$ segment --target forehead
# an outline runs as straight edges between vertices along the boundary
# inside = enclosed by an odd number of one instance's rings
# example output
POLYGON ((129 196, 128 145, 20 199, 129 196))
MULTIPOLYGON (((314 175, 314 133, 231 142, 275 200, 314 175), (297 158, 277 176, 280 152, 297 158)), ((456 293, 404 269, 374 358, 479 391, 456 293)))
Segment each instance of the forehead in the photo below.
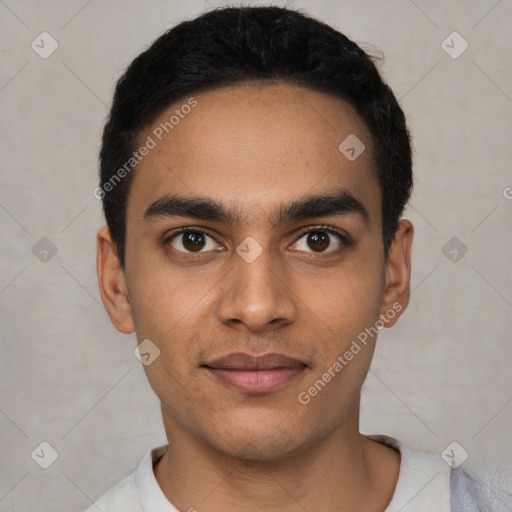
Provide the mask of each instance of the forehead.
POLYGON ((136 166, 128 200, 128 220, 142 217, 146 208, 159 197, 176 194, 213 198, 224 204, 235 206, 245 214, 247 219, 264 218, 271 207, 281 202, 340 189, 348 190, 366 206, 372 218, 380 216, 380 191, 377 180, 369 131, 353 107, 342 99, 294 85, 280 83, 272 85, 252 84, 208 91, 186 97, 170 106, 147 128, 140 134, 138 147, 145 145, 152 147, 136 166))

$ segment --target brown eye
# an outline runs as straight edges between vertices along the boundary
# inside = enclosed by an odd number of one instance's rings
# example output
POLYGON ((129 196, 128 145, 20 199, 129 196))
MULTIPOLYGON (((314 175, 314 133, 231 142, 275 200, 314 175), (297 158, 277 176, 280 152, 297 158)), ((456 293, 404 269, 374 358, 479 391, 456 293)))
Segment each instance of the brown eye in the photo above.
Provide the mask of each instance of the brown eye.
POLYGON ((322 252, 328 248, 330 244, 330 237, 325 232, 319 231, 315 231, 308 234, 307 241, 308 245, 313 251, 318 252, 322 252))
POLYGON ((204 248, 205 244, 205 238, 202 233, 196 232, 187 232, 183 234, 183 245, 187 250, 192 251, 199 251, 204 248))
POLYGON ((342 234, 330 228, 316 228, 302 233, 299 239, 294 243, 293 248, 294 250, 317 253, 328 253, 333 252, 340 248, 347 243, 346 237, 342 234))
POLYGON ((168 239, 167 243, 170 243, 173 248, 180 252, 187 252, 192 253, 205 252, 208 250, 213 250, 216 248, 216 244, 212 238, 212 237, 201 231, 188 229, 189 230, 183 230, 173 235, 168 239))

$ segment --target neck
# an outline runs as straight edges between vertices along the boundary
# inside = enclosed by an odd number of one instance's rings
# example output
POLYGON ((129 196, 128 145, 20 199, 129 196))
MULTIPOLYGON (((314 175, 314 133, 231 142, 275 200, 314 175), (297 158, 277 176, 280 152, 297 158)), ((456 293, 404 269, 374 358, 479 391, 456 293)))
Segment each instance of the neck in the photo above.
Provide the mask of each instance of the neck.
POLYGON ((169 449, 155 466, 155 476, 162 490, 171 503, 180 510, 191 511, 226 512, 235 511, 240 512, 261 510, 286 512, 308 510, 325 510, 340 512, 359 510, 382 512, 391 500, 398 477, 400 462, 399 454, 395 450, 367 438, 358 432, 358 413, 328 435, 277 460, 251 460, 234 457, 221 451, 192 435, 177 424, 168 416, 164 415, 164 422, 169 443, 169 449))

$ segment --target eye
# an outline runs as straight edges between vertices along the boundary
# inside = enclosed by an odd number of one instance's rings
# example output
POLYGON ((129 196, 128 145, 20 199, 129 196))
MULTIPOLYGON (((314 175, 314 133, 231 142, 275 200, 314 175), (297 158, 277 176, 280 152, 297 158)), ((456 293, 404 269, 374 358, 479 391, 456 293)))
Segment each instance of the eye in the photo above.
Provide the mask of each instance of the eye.
MULTIPOLYGON (((348 237, 343 233, 332 227, 324 226, 319 226, 302 232, 300 236, 293 245, 291 249, 300 251, 318 253, 327 253, 334 252, 345 245, 350 245, 348 237)), ((165 245, 170 245, 179 252, 187 254, 194 253, 201 253, 216 250, 221 250, 219 245, 214 238, 201 229, 190 227, 183 227, 166 238, 164 242, 165 245)))
POLYGON ((334 252, 340 249, 343 245, 347 245, 348 241, 346 236, 333 228, 329 227, 320 226, 313 229, 303 232, 298 240, 294 244, 292 248, 299 251, 319 253, 334 252))
POLYGON ((193 253, 205 252, 216 249, 217 245, 213 238, 203 231, 198 229, 187 228, 183 228, 172 235, 165 240, 165 244, 170 244, 175 249, 180 252, 193 253))

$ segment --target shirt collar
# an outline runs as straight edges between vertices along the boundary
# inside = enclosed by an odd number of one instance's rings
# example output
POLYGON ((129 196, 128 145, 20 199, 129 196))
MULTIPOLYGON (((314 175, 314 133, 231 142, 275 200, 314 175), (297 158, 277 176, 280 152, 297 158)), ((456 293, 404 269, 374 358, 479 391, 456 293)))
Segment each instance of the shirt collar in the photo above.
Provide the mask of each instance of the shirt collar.
POLYGON ((391 501, 384 512, 433 512, 451 512, 450 487, 451 467, 438 455, 434 455, 411 451, 399 441, 391 437, 383 435, 370 435, 366 437, 399 450, 401 458, 398 481, 391 501))
POLYGON ((169 501, 161 489, 156 479, 154 472, 154 465, 164 454, 168 450, 168 445, 163 445, 148 451, 136 471, 134 484, 138 499, 142 505, 144 510, 155 512, 179 512, 169 501))
MULTIPOLYGON (((396 439, 383 435, 368 435, 369 438, 397 449, 400 453, 401 457, 398 481, 391 501, 384 512, 430 512, 434 510, 438 512, 447 512, 451 511, 450 498, 450 481, 451 469, 440 456, 432 455, 411 451, 396 439)), ((135 473, 135 488, 138 498, 145 510, 153 512, 179 512, 168 500, 161 489, 155 477, 153 467, 169 448, 167 444, 148 451, 135 473)))

